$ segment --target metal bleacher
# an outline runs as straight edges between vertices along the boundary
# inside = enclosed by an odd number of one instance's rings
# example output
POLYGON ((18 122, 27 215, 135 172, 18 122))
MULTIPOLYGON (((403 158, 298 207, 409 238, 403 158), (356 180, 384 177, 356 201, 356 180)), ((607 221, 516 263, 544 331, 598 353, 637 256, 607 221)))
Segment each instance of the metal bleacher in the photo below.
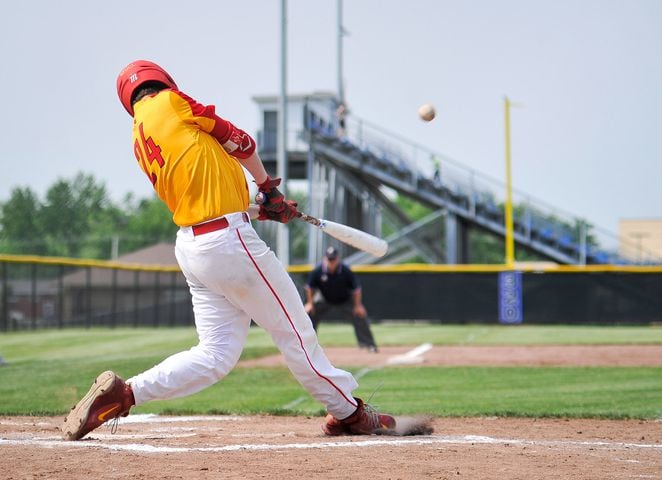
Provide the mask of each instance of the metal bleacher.
MULTIPOLYGON (((504 221, 504 206, 505 184, 473 170, 443 155, 434 152, 354 116, 348 118, 346 129, 339 133, 336 125, 310 111, 305 113, 304 136, 310 150, 317 160, 326 162, 351 177, 355 188, 367 191, 385 208, 394 212, 400 223, 398 230, 388 238, 390 255, 382 259, 376 259, 357 253, 354 262, 393 262, 406 258, 406 253, 394 247, 407 245, 410 251, 415 250, 431 262, 444 261, 427 235, 419 235, 425 228, 434 222, 453 220, 464 228, 476 228, 503 238, 505 234, 504 221), (417 223, 407 221, 387 195, 380 193, 384 185, 431 208, 434 213, 417 223), (433 171, 440 165, 441 172, 437 178, 433 171)), ((628 264, 645 263, 621 256, 614 245, 605 240, 609 234, 581 219, 552 207, 524 193, 513 190, 514 237, 517 248, 523 248, 544 259, 562 264, 628 264)))

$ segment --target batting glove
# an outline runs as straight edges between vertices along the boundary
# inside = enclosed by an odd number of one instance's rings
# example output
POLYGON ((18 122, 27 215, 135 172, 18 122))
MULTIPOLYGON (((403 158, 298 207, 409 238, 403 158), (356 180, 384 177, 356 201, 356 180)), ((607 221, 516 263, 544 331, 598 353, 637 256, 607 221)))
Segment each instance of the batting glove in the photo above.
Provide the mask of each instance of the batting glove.
POLYGON ((286 200, 283 194, 279 191, 277 187, 281 182, 280 178, 273 179, 267 175, 266 180, 257 186, 259 190, 256 201, 260 206, 258 220, 271 220, 286 223, 290 220, 300 215, 296 208, 298 205, 296 201, 286 200))

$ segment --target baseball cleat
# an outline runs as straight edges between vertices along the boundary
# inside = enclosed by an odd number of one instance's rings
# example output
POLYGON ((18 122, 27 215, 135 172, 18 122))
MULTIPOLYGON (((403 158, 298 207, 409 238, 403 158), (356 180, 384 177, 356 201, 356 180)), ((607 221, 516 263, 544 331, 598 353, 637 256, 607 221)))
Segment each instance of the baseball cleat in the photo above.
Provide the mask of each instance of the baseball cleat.
POLYGON ((62 431, 65 440, 78 440, 107 421, 129 414, 130 407, 135 404, 133 393, 130 386, 126 384, 124 380, 111 371, 106 371, 99 375, 87 393, 72 409, 62 424, 62 431))
POLYGON ((327 415, 326 422, 322 425, 322 429, 326 435, 332 436, 343 435, 367 435, 385 433, 394 429, 396 425, 395 419, 392 415, 378 413, 372 406, 364 403, 361 399, 356 398, 359 404, 356 411, 348 418, 340 420, 331 415, 327 415))
POLYGON ((351 433, 347 425, 343 421, 338 419, 334 417, 329 413, 326 417, 325 422, 322 426, 322 429, 325 434, 329 436, 350 435, 351 433))

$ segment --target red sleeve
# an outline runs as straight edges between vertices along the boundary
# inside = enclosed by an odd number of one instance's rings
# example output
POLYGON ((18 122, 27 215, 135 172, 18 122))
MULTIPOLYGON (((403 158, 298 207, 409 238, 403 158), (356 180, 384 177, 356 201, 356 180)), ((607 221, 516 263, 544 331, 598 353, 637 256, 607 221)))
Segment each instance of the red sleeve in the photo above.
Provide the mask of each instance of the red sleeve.
POLYGON ((201 125, 209 134, 216 138, 224 149, 233 156, 240 159, 248 158, 254 153, 256 145, 252 137, 244 131, 238 128, 228 121, 215 114, 215 106, 211 105, 206 106, 199 103, 187 95, 180 91, 175 92, 186 101, 190 107, 194 117, 201 117, 213 121, 213 126, 210 131, 205 128, 209 123, 205 121, 206 125, 201 125))

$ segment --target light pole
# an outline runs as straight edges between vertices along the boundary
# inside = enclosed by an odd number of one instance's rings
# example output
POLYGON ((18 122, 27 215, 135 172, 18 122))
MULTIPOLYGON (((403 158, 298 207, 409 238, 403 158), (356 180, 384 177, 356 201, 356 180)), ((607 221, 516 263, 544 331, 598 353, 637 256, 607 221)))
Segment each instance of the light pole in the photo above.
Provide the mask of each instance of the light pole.
MULTIPOLYGON (((287 0, 281 0, 281 25, 280 46, 281 50, 280 83, 279 108, 277 130, 278 135, 277 150, 277 176, 282 179, 281 190, 284 195, 287 196, 288 169, 287 152, 287 74, 287 0)), ((279 223, 277 227, 277 254, 279 259, 285 266, 289 265, 289 232, 288 227, 284 224, 279 223)))
POLYGON ((343 37, 346 33, 342 24, 343 10, 343 4, 342 0, 337 0, 337 78, 339 102, 344 105, 345 99, 343 71, 343 37))

